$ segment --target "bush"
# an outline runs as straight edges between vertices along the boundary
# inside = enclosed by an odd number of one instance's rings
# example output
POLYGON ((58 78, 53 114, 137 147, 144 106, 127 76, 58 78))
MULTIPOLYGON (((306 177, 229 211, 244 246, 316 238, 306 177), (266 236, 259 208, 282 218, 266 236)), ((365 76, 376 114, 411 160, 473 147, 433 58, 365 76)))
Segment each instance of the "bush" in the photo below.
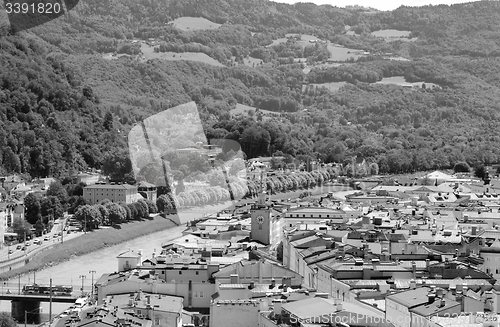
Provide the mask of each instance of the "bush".
POLYGON ((470 166, 465 162, 459 162, 454 165, 454 169, 453 167, 455 173, 464 172, 470 172, 470 166))

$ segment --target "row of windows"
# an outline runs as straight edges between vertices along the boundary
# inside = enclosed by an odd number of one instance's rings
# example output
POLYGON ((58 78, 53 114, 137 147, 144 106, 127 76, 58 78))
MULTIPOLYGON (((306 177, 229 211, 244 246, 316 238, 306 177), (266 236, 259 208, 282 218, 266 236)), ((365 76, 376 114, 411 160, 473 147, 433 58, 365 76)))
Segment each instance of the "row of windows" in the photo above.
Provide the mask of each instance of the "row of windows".
POLYGON ((205 292, 201 291, 198 293, 199 292, 194 292, 194 297, 204 297, 204 293, 205 292))
MULTIPOLYGON (((287 216, 289 217, 287 218, 292 218, 294 217, 293 214, 291 214, 287 216)), ((314 214, 310 214, 310 218, 314 218, 315 217, 314 214)), ((299 214, 295 214, 295 217, 298 218, 299 218, 300 215, 299 214)), ((307 216, 304 214, 302 214, 302 218, 304 218, 307 216)), ((330 218, 330 215, 328 214, 327 213, 326 218, 330 218)), ((322 218, 322 215, 318 215, 318 218, 322 218)), ((332 216, 332 218, 340 218, 338 217, 332 216)))
MULTIPOLYGON (((199 275, 199 271, 195 271, 195 274, 198 275, 199 275)), ((180 270, 179 273, 179 275, 182 275, 182 270, 180 270)), ((161 274, 164 275, 165 273, 165 271, 161 271, 161 274)))
MULTIPOLYGON (((486 268, 486 272, 489 274, 493 271, 489 268, 486 268)), ((496 268, 495 270, 495 274, 499 274, 500 273, 500 269, 496 268)))
MULTIPOLYGON (((112 194, 106 193, 107 194, 102 193, 101 192, 101 196, 105 196, 103 195, 110 196, 114 196, 117 194, 111 193, 112 194)), ((120 196, 123 196, 123 193, 119 193, 116 195, 120 196)), ((97 194, 96 192, 95 196, 99 196, 98 192, 97 194)))

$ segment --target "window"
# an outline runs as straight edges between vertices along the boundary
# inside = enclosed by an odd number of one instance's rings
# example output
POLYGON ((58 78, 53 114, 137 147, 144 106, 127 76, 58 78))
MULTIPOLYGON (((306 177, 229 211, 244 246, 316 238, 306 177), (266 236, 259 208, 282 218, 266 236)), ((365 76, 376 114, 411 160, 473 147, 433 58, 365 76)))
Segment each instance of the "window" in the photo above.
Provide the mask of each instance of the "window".
POLYGON ((200 291, 200 297, 204 297, 203 291, 200 291))
POLYGON ((182 271, 179 271, 179 275, 183 274, 182 273, 182 271))
POLYGON ((198 297, 198 292, 194 292, 194 297, 198 297))
POLYGON ((165 271, 163 271, 160 273, 164 275, 165 273, 165 271))
POLYGON ((262 225, 259 224, 259 228, 257 229, 262 230, 262 225))
POLYGON ((199 271, 196 271, 196 275, 199 275, 199 271))

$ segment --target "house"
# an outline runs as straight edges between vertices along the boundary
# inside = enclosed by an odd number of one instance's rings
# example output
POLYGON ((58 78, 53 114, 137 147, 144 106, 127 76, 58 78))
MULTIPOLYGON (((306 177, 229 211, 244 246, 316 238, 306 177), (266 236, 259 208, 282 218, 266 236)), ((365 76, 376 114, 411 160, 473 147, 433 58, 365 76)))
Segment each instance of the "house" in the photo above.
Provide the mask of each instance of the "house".
POLYGON ((256 299, 244 299, 240 300, 217 300, 210 304, 210 326, 223 327, 232 327, 236 326, 245 327, 252 327, 259 326, 258 320, 260 311, 266 308, 262 299, 254 300, 256 299))
POLYGON ((74 183, 77 184, 81 183, 85 183, 87 186, 96 184, 101 181, 101 177, 100 174, 96 173, 89 173, 81 172, 77 174, 72 176, 73 180, 74 183))
POLYGON ((132 294, 118 294, 106 297, 103 303, 86 310, 85 314, 81 315, 82 321, 79 325, 102 326, 114 326, 121 321, 123 325, 127 322, 135 326, 168 326, 179 327, 183 326, 183 297, 169 296, 145 292, 140 290, 132 294))
POLYGON ((162 296, 166 295, 179 297, 183 298, 184 307, 190 311, 197 311, 205 315, 208 315, 211 300, 211 296, 215 293, 215 284, 211 283, 197 283, 186 281, 181 282, 173 280, 168 282, 148 273, 142 273, 138 269, 133 271, 121 272, 103 275, 96 281, 97 298, 98 304, 102 304, 108 296, 115 296, 119 294, 133 293, 142 291, 143 292, 157 294, 162 296))
POLYGON ((130 270, 134 269, 139 266, 141 265, 142 257, 142 253, 140 250, 136 252, 133 250, 129 250, 127 251, 122 253, 117 256, 118 262, 118 272, 130 270))
POLYGON ((318 207, 311 206, 307 207, 302 207, 286 212, 284 216, 284 226, 292 227, 298 224, 303 224, 307 226, 309 224, 319 224, 323 223, 338 224, 344 224, 348 222, 348 218, 346 214, 343 210, 336 210, 331 208, 323 207, 318 207))
POLYGON ((478 268, 489 275, 498 280, 500 277, 500 242, 497 238, 490 246, 481 247, 479 254, 480 257, 484 259, 484 262, 478 268))
POLYGON ((138 184, 138 192, 145 198, 156 203, 157 197, 157 187, 154 185, 143 181, 138 184))
POLYGON ((289 279, 289 287, 300 287, 303 283, 301 275, 294 271, 274 263, 260 261, 251 261, 245 260, 221 268, 212 275, 216 283, 225 284, 249 284, 253 281, 257 282, 260 284, 272 284, 273 280, 281 279, 286 275, 289 279))
POLYGON ((392 322, 397 327, 407 327, 436 326, 434 323, 438 317, 456 317, 464 315, 468 315, 473 312, 482 311, 483 307, 482 302, 470 297, 458 290, 453 292, 433 286, 416 288, 414 283, 410 290, 395 293, 387 296, 385 300, 386 315, 386 319, 392 322))
POLYGON ((96 184, 94 185, 86 186, 83 190, 83 198, 89 203, 93 205, 101 203, 103 200, 107 199, 113 202, 123 202, 128 204, 133 202, 136 197, 138 189, 137 186, 126 184, 96 184))
POLYGON ((287 303, 281 305, 281 321, 286 325, 291 326, 338 325, 377 327, 394 327, 391 323, 385 319, 383 311, 358 301, 354 303, 346 302, 331 298, 317 297, 311 297, 287 303))
POLYGON ((32 192, 32 188, 27 186, 25 183, 20 183, 10 190, 10 195, 15 198, 19 199, 23 199, 25 198, 27 194, 32 192))

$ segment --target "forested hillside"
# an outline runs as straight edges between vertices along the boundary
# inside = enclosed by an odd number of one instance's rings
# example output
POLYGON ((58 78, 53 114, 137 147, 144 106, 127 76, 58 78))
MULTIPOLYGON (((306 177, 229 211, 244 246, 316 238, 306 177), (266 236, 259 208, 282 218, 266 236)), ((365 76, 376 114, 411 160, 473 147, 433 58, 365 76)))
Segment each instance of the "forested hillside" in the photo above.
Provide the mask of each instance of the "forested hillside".
POLYGON ((461 160, 472 165, 498 163, 500 159, 500 131, 497 127, 500 121, 500 4, 489 1, 449 6, 403 7, 391 12, 364 13, 362 9, 345 9, 309 4, 285 5, 263 0, 180 0, 176 1, 82 0, 76 8, 64 17, 24 32, 12 34, 4 18, 0 34, 0 173, 27 173, 34 177, 51 175, 62 176, 89 168, 103 168, 108 171, 119 165, 124 179, 128 172, 127 133, 134 124, 158 112, 189 101, 196 101, 208 138, 232 138, 244 146, 248 157, 286 154, 298 159, 313 158, 329 162, 349 162, 356 156, 377 163, 382 174, 451 167, 461 160), (222 25, 216 29, 177 29, 170 21, 187 16, 204 18, 222 25), (331 50, 339 45, 370 54, 342 62, 328 63, 331 50), (410 31, 410 40, 377 38, 370 33, 383 29, 410 31), (207 55, 221 64, 217 65, 178 59, 187 52, 207 55), (410 88, 397 85, 376 83, 392 77, 401 77, 407 82, 417 82, 422 86, 410 88), (258 108, 255 114, 234 116, 230 112, 238 103, 258 108), (151 42, 156 54, 170 54, 170 60, 145 58, 145 42, 151 42), (300 35, 314 35, 324 43, 301 41, 300 35), (103 58, 108 53, 115 54, 112 60, 103 58), (289 36, 282 43, 272 41, 289 36), (390 60, 397 55, 406 60, 390 60), (290 37, 288 33, 298 33, 299 37, 290 37), (328 89, 332 83, 340 87, 328 89))

